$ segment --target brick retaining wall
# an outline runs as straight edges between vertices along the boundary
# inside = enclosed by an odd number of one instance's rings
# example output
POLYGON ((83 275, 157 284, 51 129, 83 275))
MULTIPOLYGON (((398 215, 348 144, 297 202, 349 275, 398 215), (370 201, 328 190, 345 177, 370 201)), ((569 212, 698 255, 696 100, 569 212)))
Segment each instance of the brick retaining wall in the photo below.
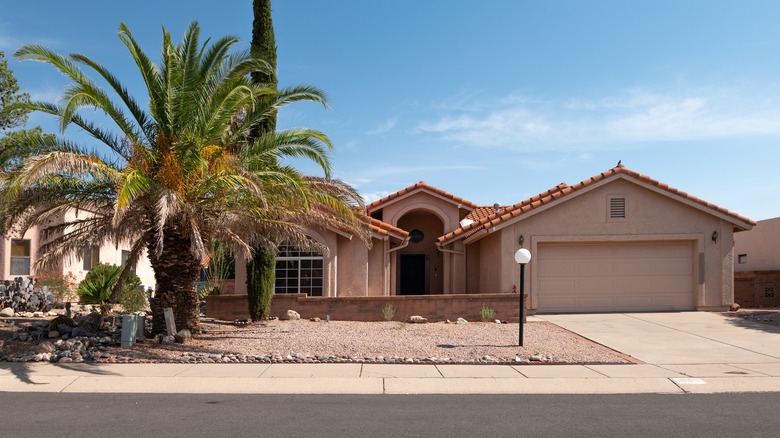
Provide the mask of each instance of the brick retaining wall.
MULTIPOLYGON (((364 297, 309 297, 304 294, 280 294, 274 296, 270 316, 280 317, 289 309, 295 310, 305 319, 318 317, 324 320, 328 314, 332 320, 373 321, 384 321, 382 310, 388 302, 397 308, 393 321, 398 321, 413 315, 420 315, 432 322, 456 319, 462 317, 469 321, 480 321, 480 311, 483 305, 491 308, 496 312, 495 319, 518 323, 519 294, 468 294, 446 295, 364 297)), ((229 321, 245 319, 249 319, 246 295, 213 295, 206 298, 206 313, 208 317, 229 321)))
POLYGON ((745 271, 745 272, 734 272, 734 302, 745 308, 780 307, 780 271, 745 271))

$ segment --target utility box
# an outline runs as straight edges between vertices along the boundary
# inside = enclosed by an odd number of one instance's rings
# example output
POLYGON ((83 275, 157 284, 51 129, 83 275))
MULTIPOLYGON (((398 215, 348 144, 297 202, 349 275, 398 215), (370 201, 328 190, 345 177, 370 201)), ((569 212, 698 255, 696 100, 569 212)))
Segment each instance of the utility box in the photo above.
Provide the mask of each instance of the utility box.
POLYGON ((124 315, 122 321, 121 343, 121 347, 129 347, 134 345, 139 328, 138 327, 138 322, 139 318, 134 315, 124 315))

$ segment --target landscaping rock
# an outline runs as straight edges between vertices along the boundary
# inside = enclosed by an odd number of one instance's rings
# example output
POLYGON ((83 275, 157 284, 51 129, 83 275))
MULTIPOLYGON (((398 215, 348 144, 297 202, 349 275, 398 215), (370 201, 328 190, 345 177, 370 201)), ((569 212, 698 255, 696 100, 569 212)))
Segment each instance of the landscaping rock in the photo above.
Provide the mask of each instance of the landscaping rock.
POLYGON ((293 310, 287 310, 287 311, 281 318, 281 319, 286 320, 300 320, 300 314, 297 312, 293 310))
POLYGON ((409 317, 409 322, 412 323, 427 323, 428 320, 425 318, 421 316, 417 315, 414 315, 409 317))
MULTIPOLYGON (((75 318, 77 325, 82 328, 89 332, 98 332, 102 323, 102 316, 98 313, 90 313, 82 316, 75 318)), ((75 333, 73 336, 77 336, 75 333)))
POLYGON ((48 338, 60 338, 61 336, 60 332, 55 330, 56 331, 50 331, 48 334, 48 338))
POLYGON ((465 319, 461 317, 459 317, 456 322, 456 324, 468 324, 468 321, 465 319))
POLYGON ((52 342, 48 341, 43 341, 38 345, 36 350, 40 353, 53 353, 57 350, 55 346, 52 342))
POLYGON ((57 330, 60 334, 64 334, 69 335, 72 333, 73 329, 74 328, 66 324, 58 324, 57 326, 57 330))
POLYGON ((187 329, 183 329, 174 335, 175 341, 179 343, 184 344, 188 343, 192 341, 192 336, 191 332, 187 329))
POLYGON ((13 317, 15 313, 13 309, 9 307, 3 308, 5 309, 0 310, 0 317, 13 317))

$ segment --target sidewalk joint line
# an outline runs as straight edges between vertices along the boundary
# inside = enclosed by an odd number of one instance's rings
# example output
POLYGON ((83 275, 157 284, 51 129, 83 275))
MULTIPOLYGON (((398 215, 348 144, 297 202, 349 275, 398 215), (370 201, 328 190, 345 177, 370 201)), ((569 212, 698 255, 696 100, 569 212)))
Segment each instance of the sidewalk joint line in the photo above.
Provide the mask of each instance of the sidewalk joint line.
POLYGON ((688 391, 674 380, 674 378, 667 378, 667 379, 681 390, 683 391, 683 394, 689 394, 692 393, 688 391))
MULTIPOLYGON (((756 354, 770 358, 776 359, 780 359, 780 357, 773 356, 765 353, 760 352, 744 347, 732 344, 731 343, 711 338, 702 334, 693 333, 689 331, 681 329, 676 327, 670 326, 640 318, 636 316, 627 314, 622 315, 644 322, 666 328, 674 330, 693 336, 698 337, 729 346, 747 351, 756 354)), ((706 314, 713 314, 710 312, 703 312, 706 314)), ((723 316, 717 315, 722 318, 726 318, 723 316)))
POLYGON ((57 392, 61 393, 63 392, 72 385, 79 379, 82 377, 80 376, 75 376, 75 377, 71 382, 64 386, 61 390, 57 391, 57 392))

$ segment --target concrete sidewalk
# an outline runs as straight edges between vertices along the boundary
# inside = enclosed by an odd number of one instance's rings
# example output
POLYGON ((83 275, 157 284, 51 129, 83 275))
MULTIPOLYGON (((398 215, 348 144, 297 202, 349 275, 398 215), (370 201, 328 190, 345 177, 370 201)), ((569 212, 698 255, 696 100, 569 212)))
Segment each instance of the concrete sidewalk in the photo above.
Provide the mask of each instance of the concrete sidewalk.
POLYGON ((780 329, 768 325, 728 319, 720 315, 702 312, 676 313, 549 315, 538 316, 646 363, 625 365, 454 365, 360 364, 76 364, 0 363, 0 392, 129 393, 344 394, 603 394, 660 393, 780 392, 780 329))
POLYGON ((563 394, 688 393, 741 392, 780 392, 780 362, 759 371, 753 367, 732 366, 741 373, 712 377, 712 368, 707 367, 678 370, 651 364, 629 365, 413 365, 379 364, 81 364, 58 365, 54 364, 4 364, 0 365, 0 392, 133 393, 351 394, 563 394))

